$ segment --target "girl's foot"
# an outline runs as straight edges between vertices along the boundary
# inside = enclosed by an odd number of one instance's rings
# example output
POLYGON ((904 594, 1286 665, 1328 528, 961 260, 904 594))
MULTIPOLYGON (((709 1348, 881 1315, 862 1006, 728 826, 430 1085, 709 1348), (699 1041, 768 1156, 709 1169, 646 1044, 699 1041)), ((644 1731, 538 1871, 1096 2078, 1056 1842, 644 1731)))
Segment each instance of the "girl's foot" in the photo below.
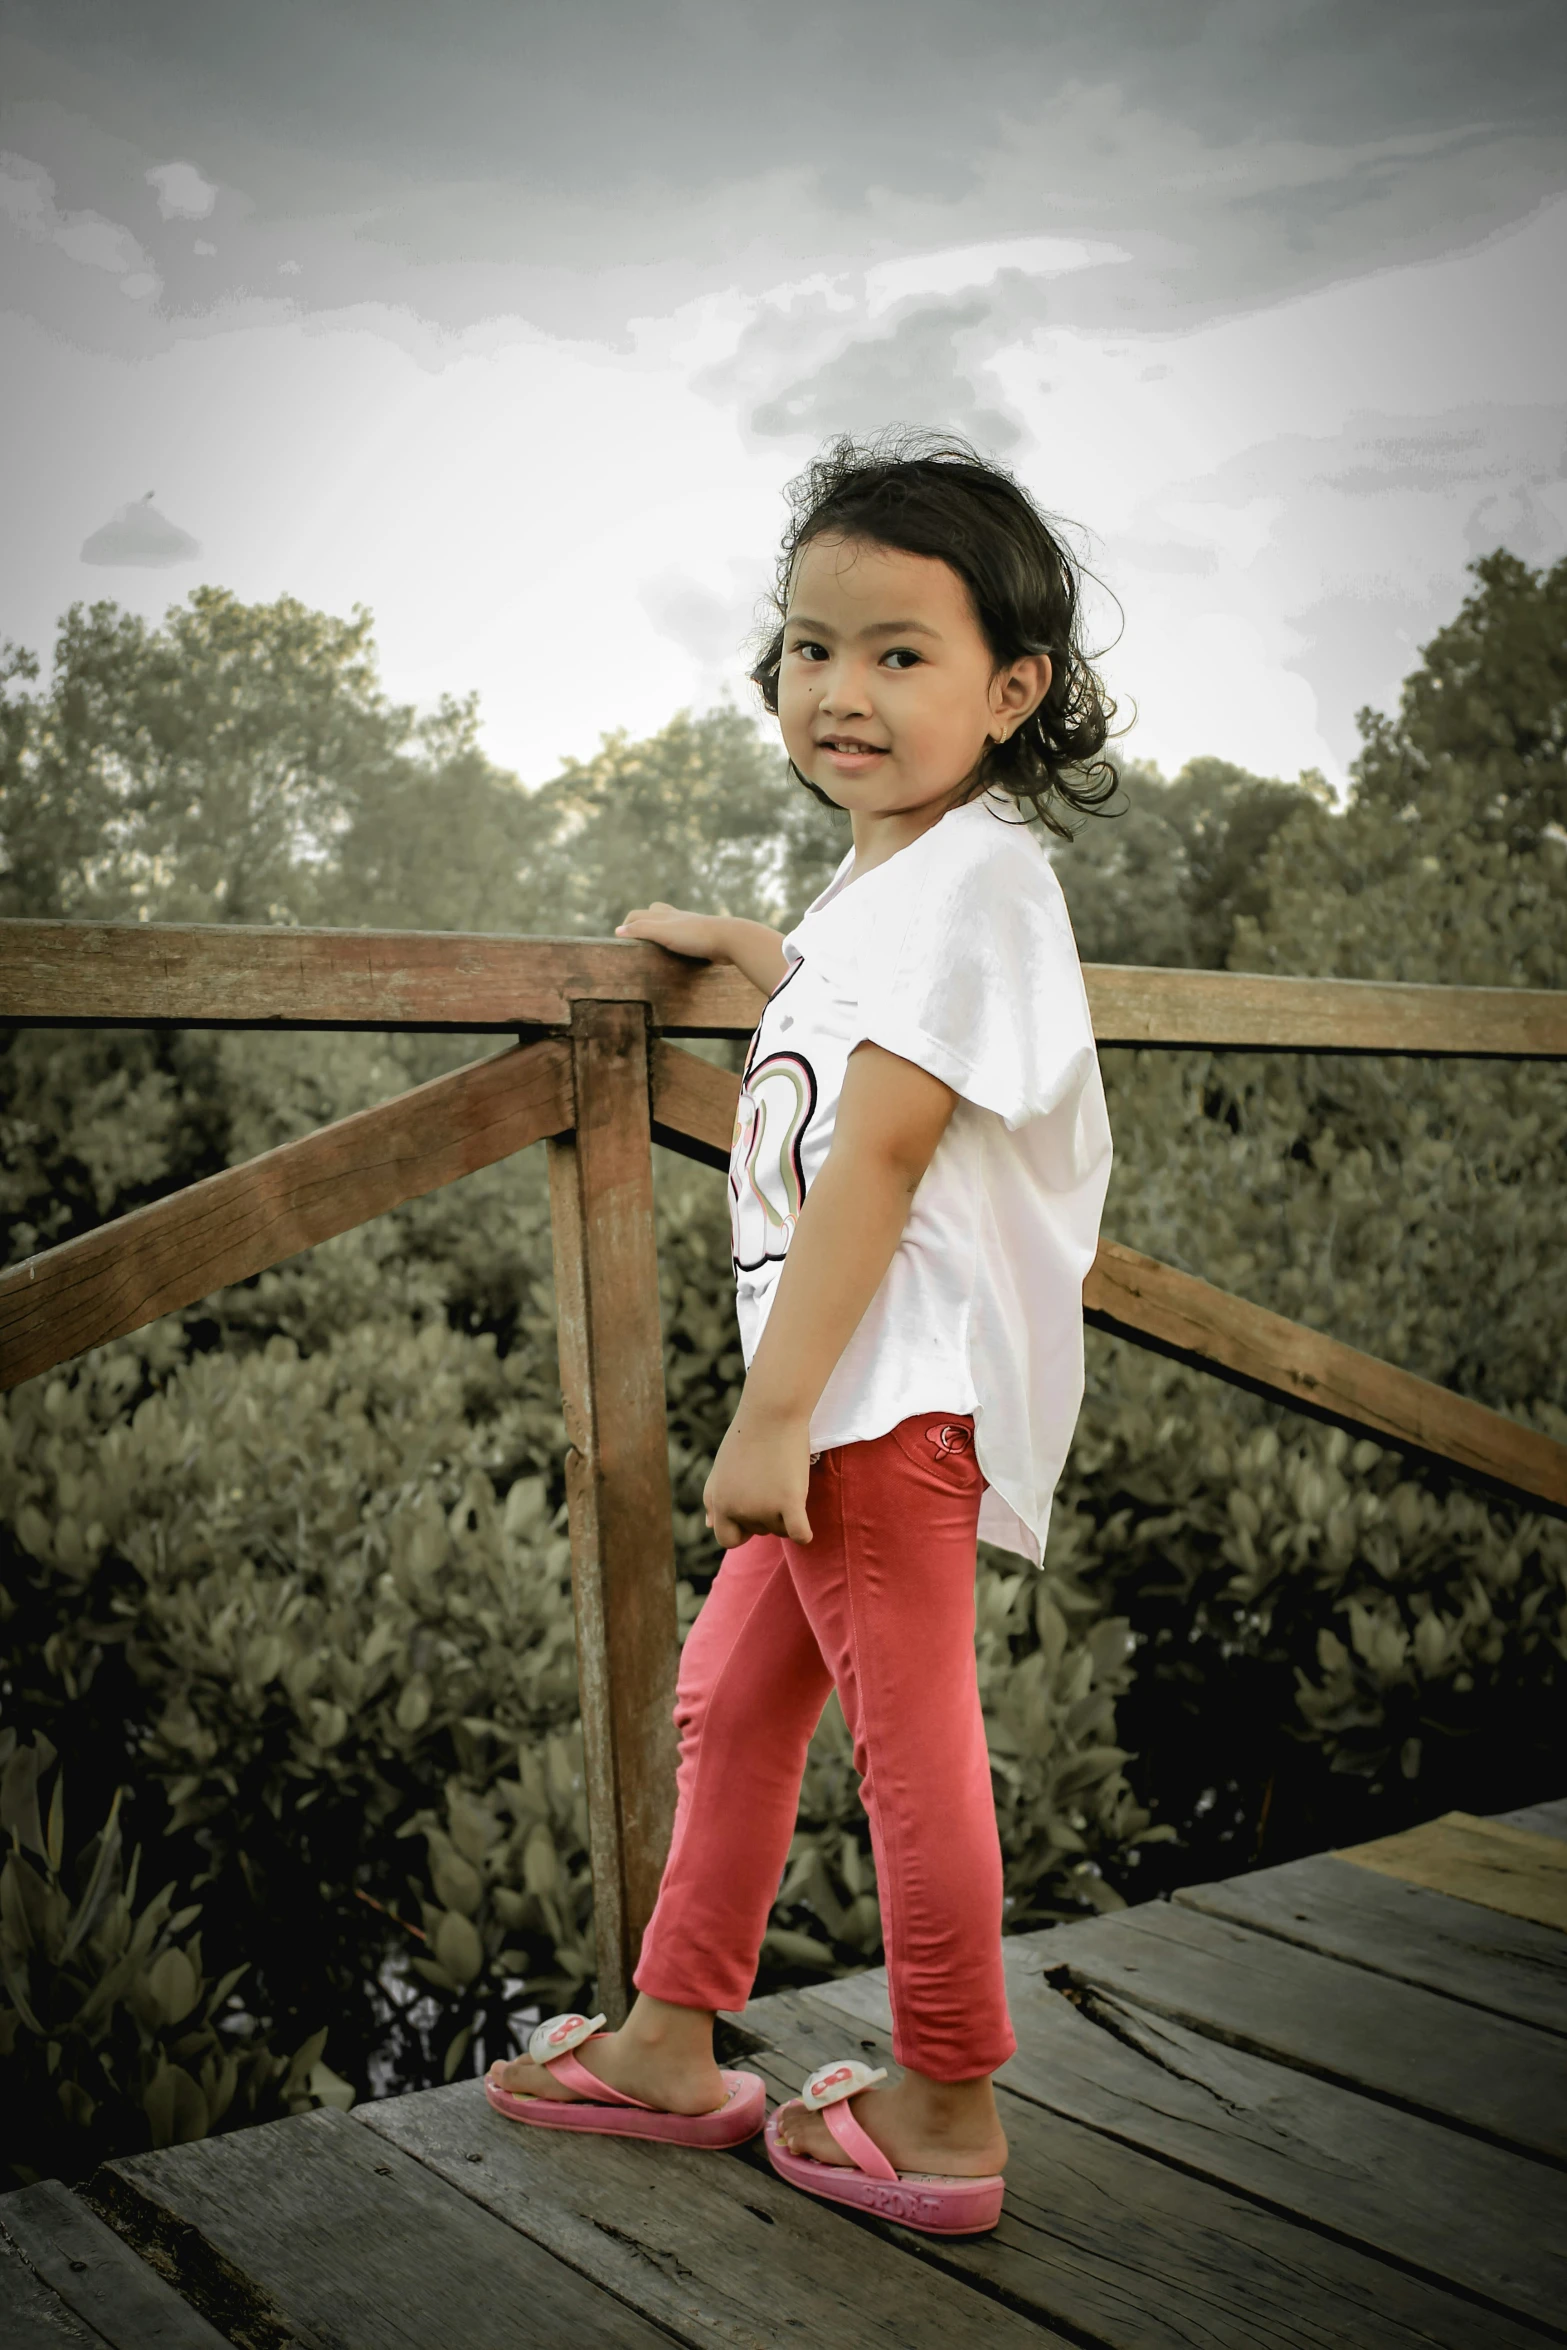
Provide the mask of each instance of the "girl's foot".
MULTIPOLYGON (((989 2079, 959 2083, 942 2083, 908 2071, 897 2083, 864 2091, 853 2098, 854 2118, 899 2173, 968 2178, 998 2176, 1008 2159, 1008 2146, 989 2079)), ((830 2133, 821 2112, 794 2105, 778 2119, 778 2134, 787 2152, 828 2165, 851 2168, 850 2159, 830 2133)))
MULTIPOLYGON (((691 2116, 717 2111, 729 2095, 712 2052, 712 2016, 639 1997, 624 2028, 588 2041, 574 2051, 576 2061, 596 2078, 659 2112, 691 2116)), ((544 2068, 525 2056, 490 2067, 489 2079, 513 2095, 565 2102, 577 2101, 580 2092, 560 2082, 544 2068)))

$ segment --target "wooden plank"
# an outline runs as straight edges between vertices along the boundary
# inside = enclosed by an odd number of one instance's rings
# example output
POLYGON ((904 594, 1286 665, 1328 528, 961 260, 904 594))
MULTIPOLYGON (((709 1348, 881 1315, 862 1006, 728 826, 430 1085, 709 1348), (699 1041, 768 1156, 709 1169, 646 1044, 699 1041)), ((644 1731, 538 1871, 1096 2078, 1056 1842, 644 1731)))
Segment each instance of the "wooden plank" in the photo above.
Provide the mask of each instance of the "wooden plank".
POLYGON ((1454 1812, 1403 1833, 1343 1850, 1338 1856, 1347 1862, 1560 1930, 1567 1930, 1567 1844, 1554 1834, 1538 1835, 1501 1821, 1454 1812))
POLYGON ((1051 1946, 1051 1977, 1086 1993, 1107 1993, 1223 2041, 1537 2155, 1567 2162, 1567 2049, 1559 2039, 1502 2017, 1463 2010, 1433 1993, 1341 1965, 1336 1961, 1175 1905, 1153 1904, 1060 1930, 1051 1946))
POLYGON ((568 1026, 574 1000, 646 998, 657 1026, 681 1035, 750 1035, 766 998, 731 967, 698 963, 642 942, 500 936, 449 932, 322 930, 214 925, 79 924, 0 920, 0 1022, 28 1025, 401 1030, 473 1033, 568 1026))
MULTIPOLYGON (((1085 2339, 1131 2350, 1188 2350, 1197 2343, 1233 2350, 1320 2343, 1324 2350, 1441 2344, 1492 2350, 1539 2341, 1532 2328, 1275 2213, 1081 2125, 1002 2085, 997 2097, 1010 2148, 1004 2216, 994 2235, 920 2249, 922 2257, 1085 2339)), ((787 1994, 756 2002, 746 2011, 742 2028, 763 2046, 746 2058, 780 2095, 795 2091, 808 2070, 845 2052, 890 2064, 890 2035, 833 2016, 809 1995, 787 1994)))
POLYGON ((728 1169, 740 1086, 739 1077, 659 1038, 652 1047, 652 1108, 654 1141, 723 1172, 728 1169))
POLYGON ((94 2176, 88 2196, 119 2233, 239 2350, 434 2350, 437 2345, 472 2344, 475 2350, 557 2350, 562 2343, 605 2345, 607 2350, 667 2350, 668 2336, 343 2113, 322 2111, 107 2165, 94 2176))
POLYGON ((1547 2031, 1567 2035, 1567 1938, 1553 1930, 1412 1885, 1327 1854, 1217 1883, 1184 1888, 1174 1895, 1176 1903, 1547 2031))
POLYGON ((1102 1242, 1084 1286, 1085 1322, 1292 1407, 1427 1460, 1448 1463, 1488 1486, 1542 1502, 1555 1514, 1567 1513, 1567 1448, 1521 1423, 1196 1278, 1112 1242, 1102 1242))
POLYGON ((1553 1802, 1529 1806, 1496 1816, 1502 1824, 1516 1827, 1532 1834, 1552 1836, 1567 1841, 1567 1798, 1553 1802))
MULTIPOLYGON (((1427 1459, 1458 1467, 1485 1484, 1567 1511, 1567 1447, 1469 1400, 1114 1242, 1102 1241, 1083 1289, 1086 1322, 1307 1413, 1427 1459)), ((708 1163, 726 1167, 740 1080, 668 1044, 659 1044, 654 1059, 654 1119, 658 1138, 708 1163)))
MULTIPOLYGON (((766 999, 730 967, 699 964, 638 942, 435 933, 7 921, 0 923, 0 1022, 54 1024, 513 1030, 523 1025, 565 1026, 574 999, 646 997, 655 1027, 685 1034, 748 1036, 766 999)), ((1096 1034, 1103 1045, 1559 1059, 1567 1056, 1567 991, 1451 987, 1090 964, 1084 971, 1096 1034)))
MULTIPOLYGON (((1551 2168, 1235 2049, 1111 1999, 1076 2005, 1045 1980, 1050 1945, 1072 1927, 1004 1940, 1008 1995, 1020 2048, 997 2077, 1008 2089, 1062 2116, 1328 2233, 1567 2338, 1567 2190, 1551 2168)), ((814 1987, 806 1996, 842 2028, 857 2021, 884 2032, 891 2027, 884 1971, 876 1970, 814 1987)))
POLYGON ((568 1127, 573 1116, 569 1047, 549 1039, 492 1056, 291 1142, 8 1269, 0 1277, 0 1385, 9 1386, 182 1307, 568 1127))
POLYGON ((1337 1053, 1556 1059, 1567 1057, 1567 992, 1464 987, 1089 964, 1084 971, 1096 1036, 1101 1045, 1200 1047, 1278 1051, 1329 1051, 1337 1053))
POLYGON ((641 1936, 655 1900, 672 1822, 676 1751, 672 1714, 678 1649, 672 1511, 652 1183, 648 1041, 642 1003, 575 1005, 572 1039, 577 1128, 549 1143, 560 1368, 568 1444, 566 1476, 594 1889, 599 2004, 615 2023, 626 2014, 641 1936))
MULTIPOLYGON (((102 2350, 102 2337, 81 2322, 27 2264, 18 2249, 0 2225, 0 2342, 6 2350, 102 2350)), ((4 2220, 4 2203, 0 2200, 0 2220, 4 2220)))
POLYGON ((687 2343, 709 2350, 772 2350, 780 2340, 822 2345, 853 2342, 870 2350, 947 2350, 955 2342, 1003 2350, 1061 2342, 1061 2337, 905 2257, 890 2244, 747 2163, 605 2137, 540 2132, 508 2123, 489 2109, 476 2082, 360 2107, 358 2118, 503 2220, 687 2343))
POLYGON ((115 2350, 226 2350, 225 2340, 77 2196, 59 2181, 49 2180, 0 2199, 0 2222, 33 2269, 89 2327, 115 2350))

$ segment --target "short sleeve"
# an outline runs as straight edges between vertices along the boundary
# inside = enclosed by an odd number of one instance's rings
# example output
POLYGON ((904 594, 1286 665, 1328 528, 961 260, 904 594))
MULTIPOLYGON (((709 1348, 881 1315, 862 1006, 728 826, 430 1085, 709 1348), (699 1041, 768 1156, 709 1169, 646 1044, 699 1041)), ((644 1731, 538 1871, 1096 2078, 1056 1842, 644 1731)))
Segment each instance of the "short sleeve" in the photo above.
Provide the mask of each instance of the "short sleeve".
POLYGON ((1060 885, 1037 843, 1015 839, 976 859, 931 861, 918 890, 874 923, 865 942, 857 1035, 926 1069, 967 1100, 996 1113, 1014 1130, 1078 1094, 1096 1062, 1091 1022, 1077 951, 1060 885))

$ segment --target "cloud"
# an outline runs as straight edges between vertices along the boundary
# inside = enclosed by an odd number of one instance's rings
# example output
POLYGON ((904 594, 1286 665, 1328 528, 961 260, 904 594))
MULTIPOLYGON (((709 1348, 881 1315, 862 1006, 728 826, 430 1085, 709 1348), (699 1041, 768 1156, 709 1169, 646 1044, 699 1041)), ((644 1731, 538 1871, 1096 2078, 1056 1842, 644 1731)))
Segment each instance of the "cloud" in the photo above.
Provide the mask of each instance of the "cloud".
POLYGON ((995 454, 1004 454, 1021 442, 1021 428, 1009 411, 981 399, 959 343, 990 322, 993 306, 984 295, 918 306, 906 312, 889 333, 850 341, 820 369, 785 386, 751 413, 751 430, 763 436, 804 435, 817 439, 835 433, 867 434, 896 423, 959 432, 995 454))
POLYGON ((1023 438, 1019 420, 985 380, 988 359, 999 344, 1027 335, 1039 318, 1039 282, 1007 269, 990 287, 945 299, 909 299, 873 318, 866 301, 835 283, 759 307, 729 358, 699 375, 696 386, 709 396, 747 411, 751 432, 761 437, 865 435, 896 424, 959 433, 995 455, 1011 452, 1023 438))
POLYGON ((864 280, 872 317, 907 298, 949 296, 1004 279, 1035 280, 1129 259, 1122 249, 1102 241, 1036 236, 1016 236, 973 246, 948 246, 934 252, 915 252, 870 267, 864 280))
POLYGON ((695 659, 705 673, 731 674, 743 656, 749 662, 751 642, 765 622, 764 599, 758 591, 757 566, 748 566, 741 577, 738 566, 731 566, 731 584, 722 593, 685 573, 671 569, 645 581, 640 592, 641 605, 656 629, 695 659))
MULTIPOLYGON (((941 245, 973 253, 1024 240, 1075 254, 1119 245, 1127 261, 1074 268, 1057 315, 1109 331, 1186 326, 1438 251, 1516 222, 1561 180, 1567 22, 1560 0, 1495 0, 1467 9, 1396 0, 1347 15, 1342 1, 1062 0, 1028 10, 1013 0, 799 0, 789 20, 793 53, 812 59, 809 99, 779 63, 773 20, 724 0, 604 0, 594 9, 526 9, 502 0, 383 10, 367 43, 362 0, 290 5, 285 41, 268 10, 8 0, 0 82, 30 92, 26 117, 62 187, 110 212, 130 152, 184 219, 213 186, 244 188, 249 209, 225 219, 222 264, 186 284, 187 254, 164 256, 168 279, 191 311, 276 287, 278 263, 298 254, 300 305, 317 314, 375 302, 451 330, 516 314, 549 331, 613 341, 635 320, 730 287, 753 299, 787 274, 900 265, 941 245)), ((104 303, 98 339, 131 341, 120 305, 104 303)), ((53 328, 71 294, 41 287, 35 305, 53 328)), ((897 284, 897 294, 952 295, 959 286, 897 284)), ((177 299, 162 332, 182 331, 177 299)))
POLYGON ((37 243, 55 246, 75 263, 118 276, 121 291, 135 300, 158 292, 161 281, 150 259, 129 230, 92 210, 61 212, 54 202, 54 181, 48 171, 20 155, 0 152, 0 210, 20 233, 37 243))
POLYGON ((143 177, 157 189, 160 214, 165 219, 203 219, 210 215, 214 207, 218 191, 215 184, 207 180, 193 164, 183 161, 172 161, 148 168, 143 177))
POLYGON ((112 518, 86 539, 80 551, 80 561, 97 566, 161 568, 198 559, 202 551, 199 542, 161 513, 151 502, 151 492, 142 500, 121 506, 112 518))
MULTIPOLYGON (((79 89, 93 77, 121 115, 180 120, 202 112, 236 144, 271 148, 266 177, 290 175, 302 212, 342 176, 345 157, 397 187, 421 182, 433 192, 486 180, 606 198, 620 211, 629 192, 745 181, 763 157, 801 153, 852 213, 873 189, 952 197, 969 186, 1004 125, 1020 122, 1047 168, 1103 89, 1120 91, 1125 114, 1152 108, 1190 125, 1210 152, 1188 172, 1256 194, 1244 160, 1254 148, 1358 147, 1476 125, 1549 129, 1560 120, 1564 34, 1560 0, 1489 0, 1486 7, 1432 9, 1429 0, 1385 0, 1348 18, 1341 0, 1304 0, 1261 10, 1250 0, 1052 0, 1048 8, 1020 9, 1013 0, 861 0, 799 0, 790 17, 791 55, 810 60, 808 92, 779 63, 778 28, 768 13, 720 0, 603 0, 591 9, 518 9, 515 0, 449 0, 443 9, 384 9, 368 42, 362 0, 321 0, 287 9, 291 37, 278 39, 275 12, 148 1, 132 10, 105 0, 11 0, 7 16, 42 64, 66 59, 79 89)), ((1123 141, 1101 155, 1098 181, 1113 184, 1138 159, 1123 141)), ((1086 156, 1072 137, 1065 185, 1086 156)))

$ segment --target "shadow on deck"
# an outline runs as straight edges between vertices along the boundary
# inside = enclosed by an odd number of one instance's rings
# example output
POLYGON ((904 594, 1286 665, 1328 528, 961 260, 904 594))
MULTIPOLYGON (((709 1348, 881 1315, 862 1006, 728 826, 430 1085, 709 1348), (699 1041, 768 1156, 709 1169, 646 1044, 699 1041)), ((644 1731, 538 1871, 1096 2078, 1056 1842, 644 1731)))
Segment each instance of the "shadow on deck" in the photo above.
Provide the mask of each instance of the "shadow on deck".
MULTIPOLYGON (((907 2350, 1059 2342, 1142 2350, 1203 2345, 1501 2349, 1567 2337, 1567 1800, 1486 1822, 1456 1816, 1381 1843, 1183 1892, 1173 1901, 1010 1940, 1005 1948, 1019 2051, 1000 2077, 1011 2154, 1005 2215, 992 2236, 943 2242, 817 2204, 774 2179, 757 2147, 724 2157, 526 2131, 492 2114, 475 2082, 294 2120, 108 2165, 80 2194, 48 2184, 0 2198, 0 2342, 9 2350, 109 2343, 117 2349, 508 2350, 544 2345, 770 2350, 791 2342, 907 2350)), ((885 1977, 879 1970, 756 2002, 728 2025, 730 2056, 761 2071, 779 2098, 819 2063, 848 2051, 891 2062, 885 1977)))

